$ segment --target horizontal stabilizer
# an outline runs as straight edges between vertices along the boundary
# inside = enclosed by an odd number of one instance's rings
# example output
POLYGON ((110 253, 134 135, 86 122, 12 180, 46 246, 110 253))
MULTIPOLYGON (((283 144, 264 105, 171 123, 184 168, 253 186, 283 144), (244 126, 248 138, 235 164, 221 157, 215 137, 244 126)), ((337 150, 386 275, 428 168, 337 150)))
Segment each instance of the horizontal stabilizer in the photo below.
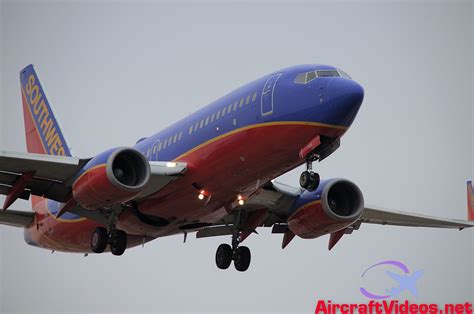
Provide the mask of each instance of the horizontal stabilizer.
POLYGON ((32 212, 28 212, 11 210, 7 210, 5 211, 0 211, 0 224, 5 225, 22 228, 28 227, 29 226, 33 223, 34 219, 34 213, 32 212))

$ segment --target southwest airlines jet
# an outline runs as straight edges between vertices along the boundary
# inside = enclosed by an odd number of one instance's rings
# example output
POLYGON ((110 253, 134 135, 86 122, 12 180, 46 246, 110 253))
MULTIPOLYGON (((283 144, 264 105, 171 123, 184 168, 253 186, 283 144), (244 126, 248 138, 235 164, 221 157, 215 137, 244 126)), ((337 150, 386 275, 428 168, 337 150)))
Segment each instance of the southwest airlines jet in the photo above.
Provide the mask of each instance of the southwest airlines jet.
POLYGON ((24 228, 24 238, 28 244, 46 249, 87 254, 109 251, 115 255, 122 255, 126 249, 161 237, 196 232, 197 238, 229 236, 231 243, 218 246, 215 258, 218 269, 227 269, 232 262, 238 271, 248 270, 251 257, 250 249, 240 244, 260 227, 272 227, 272 233, 282 234, 282 248, 286 247, 295 236, 309 240, 329 234, 329 249, 333 248, 343 235, 353 233, 363 223, 404 226, 465 229, 473 226, 474 212, 472 183, 468 185, 468 221, 442 219, 365 207, 362 191, 351 181, 339 178, 322 180, 312 167, 313 162, 322 161, 338 149, 342 137, 354 121, 363 100, 364 89, 341 69, 324 65, 303 65, 286 68, 262 77, 237 89, 154 135, 141 139, 132 147, 119 147, 108 149, 92 158, 81 159, 72 155, 33 67, 29 65, 21 71, 20 75, 27 153, 0 152, 0 193, 6 195, 0 218, 1 224, 24 228), (282 184, 273 179, 301 165, 306 165, 306 170, 301 174, 298 188, 282 184), (31 199, 33 212, 8 210, 16 199, 31 199))

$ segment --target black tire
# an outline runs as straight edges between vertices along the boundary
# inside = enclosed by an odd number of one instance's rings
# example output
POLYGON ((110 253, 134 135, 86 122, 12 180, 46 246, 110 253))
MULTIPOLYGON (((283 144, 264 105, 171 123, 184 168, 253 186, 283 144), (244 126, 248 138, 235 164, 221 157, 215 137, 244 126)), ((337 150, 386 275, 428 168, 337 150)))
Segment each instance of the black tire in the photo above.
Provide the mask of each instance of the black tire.
POLYGON ((232 249, 230 245, 226 244, 221 244, 217 249, 215 258, 216 264, 219 269, 227 269, 230 265, 232 261, 232 249))
POLYGON ((124 253, 127 246, 127 235, 124 231, 120 230, 116 230, 116 233, 115 238, 111 244, 111 251, 113 255, 119 256, 123 254, 124 253))
POLYGON ((92 252, 97 253, 103 253, 105 250, 107 246, 108 241, 108 237, 106 229, 102 227, 97 227, 94 231, 91 238, 91 248, 92 252))
POLYGON ((307 188, 308 191, 315 191, 318 187, 320 183, 320 177, 318 173, 315 173, 311 172, 310 175, 310 183, 307 188))
POLYGON ((300 178, 300 185, 303 189, 307 189, 311 182, 311 176, 309 172, 307 171, 305 171, 301 173, 300 178))
POLYGON ((242 246, 236 249, 234 256, 234 265, 236 269, 237 270, 241 272, 245 271, 249 268, 251 259, 251 255, 250 250, 248 247, 242 246))

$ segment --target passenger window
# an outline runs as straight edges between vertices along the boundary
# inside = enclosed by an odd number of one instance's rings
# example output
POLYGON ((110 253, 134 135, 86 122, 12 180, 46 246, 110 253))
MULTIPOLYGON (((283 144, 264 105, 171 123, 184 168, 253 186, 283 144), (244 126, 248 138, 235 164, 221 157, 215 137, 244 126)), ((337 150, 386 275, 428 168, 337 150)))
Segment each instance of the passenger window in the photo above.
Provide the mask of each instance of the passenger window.
POLYGON ((181 140, 183 133, 182 131, 181 131, 178 136, 178 141, 181 140))
POLYGON ((214 112, 211 116, 210 123, 212 123, 214 121, 215 117, 215 113, 214 112))
POLYGON ((209 115, 207 118, 206 116, 205 125, 207 126, 209 121, 209 117, 210 119, 209 115))
POLYGON ((241 98, 240 102, 239 106, 240 105, 241 108, 244 102, 244 98, 241 98))
POLYGON ((168 138, 168 146, 171 146, 173 138, 173 136, 170 136, 169 140, 168 138))
POLYGON ((203 118, 200 122, 199 128, 202 128, 204 123, 204 119, 203 118))
POLYGON ((164 150, 167 146, 167 140, 166 138, 163 144, 163 148, 164 150))
POLYGON ((189 134, 188 132, 189 136, 191 134, 193 130, 193 126, 191 125, 189 129, 189 134))
POLYGON ((227 114, 229 114, 231 112, 232 108, 232 104, 230 104, 227 108, 227 114))
POLYGON ((245 102, 246 105, 249 104, 250 100, 250 97, 252 96, 248 95, 245 102))
POLYGON ((216 119, 217 121, 220 117, 220 112, 221 114, 220 110, 219 110, 216 115, 216 119))
POLYGON ((198 122, 196 122, 194 126, 194 131, 196 131, 198 127, 198 122))
POLYGON ((173 139, 173 143, 176 143, 178 136, 178 134, 175 134, 173 139))
POLYGON ((226 112, 226 108, 223 108, 221 112, 221 117, 225 117, 224 116, 226 112))
POLYGON ((233 111, 236 111, 238 105, 238 101, 236 101, 233 106, 233 111))
POLYGON ((161 151, 162 146, 162 142, 160 142, 158 146, 158 152, 161 151))
POLYGON ((252 94, 252 102, 254 102, 256 100, 257 92, 254 92, 253 96, 252 94))

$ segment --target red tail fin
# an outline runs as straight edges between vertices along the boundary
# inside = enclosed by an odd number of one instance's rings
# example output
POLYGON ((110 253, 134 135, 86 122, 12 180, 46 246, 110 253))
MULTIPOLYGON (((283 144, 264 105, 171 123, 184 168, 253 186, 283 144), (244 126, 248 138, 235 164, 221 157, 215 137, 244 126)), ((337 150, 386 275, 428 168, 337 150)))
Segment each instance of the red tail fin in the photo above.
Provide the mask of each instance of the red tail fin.
POLYGON ((472 181, 468 181, 467 184, 467 191, 468 219, 470 221, 474 221, 474 191, 472 183, 472 181))
MULTIPOLYGON (((71 156, 71 153, 48 101, 34 69, 33 65, 29 65, 20 72, 20 78, 26 139, 27 151, 33 153, 52 155, 71 156)), ((43 198, 37 196, 31 196, 34 210, 43 198)))
POLYGON ((20 72, 20 77, 23 106, 23 110, 25 125, 26 140, 28 152, 51 155, 72 156, 60 128, 42 88, 38 78, 32 65, 29 65, 20 72))

